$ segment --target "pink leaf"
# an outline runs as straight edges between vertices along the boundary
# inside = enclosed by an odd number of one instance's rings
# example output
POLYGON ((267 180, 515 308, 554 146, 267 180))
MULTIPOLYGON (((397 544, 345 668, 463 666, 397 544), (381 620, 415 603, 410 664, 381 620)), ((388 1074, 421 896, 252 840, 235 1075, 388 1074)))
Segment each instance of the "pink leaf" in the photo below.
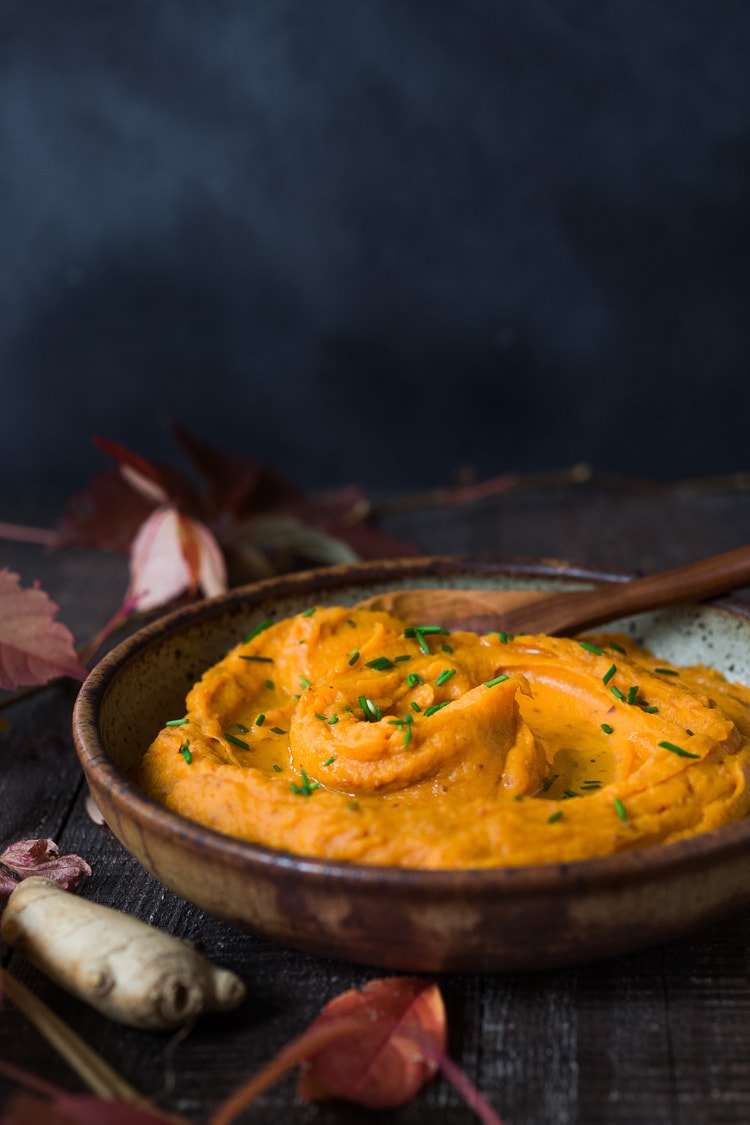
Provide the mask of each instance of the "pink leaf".
POLYGON ((199 587, 207 597, 226 591, 226 573, 222 553, 212 533, 201 523, 183 515, 170 505, 158 509, 143 523, 132 545, 130 559, 131 580, 128 595, 140 610, 148 610, 165 604, 186 592, 195 593, 199 587))
POLYGON ((95 476, 85 489, 73 496, 68 502, 59 525, 59 546, 79 545, 105 550, 127 553, 133 538, 138 529, 155 507, 154 503, 145 499, 124 480, 118 468, 112 468, 106 472, 95 476))
POLYGON ((351 990, 337 997, 326 1006, 309 1030, 343 1018, 355 1018, 360 1025, 359 1030, 346 1036, 346 1049, 335 1043, 317 1052, 301 1073, 297 1093, 305 1101, 341 1098, 373 1108, 393 1108, 408 1102, 439 1068, 432 1058, 426 1058, 410 1036, 410 1029, 418 1029, 432 1040, 440 1051, 444 1052, 446 1044, 445 1012, 440 991, 434 983, 415 978, 395 977, 372 981, 361 991, 351 990))
POLYGON ((14 689, 22 685, 44 684, 57 675, 68 675, 78 679, 86 678, 86 670, 76 654, 72 635, 65 625, 53 619, 59 607, 38 587, 24 590, 20 588, 19 576, 4 568, 0 572, 0 688, 14 689))
POLYGON ((34 875, 41 875, 53 880, 69 891, 78 885, 83 874, 90 876, 92 872, 87 862, 75 854, 60 856, 58 847, 52 839, 38 838, 17 841, 0 854, 0 862, 21 879, 34 875))
POLYGON ((72 1095, 61 1091, 50 1101, 25 1093, 19 1093, 14 1096, 0 1121, 0 1125, 105 1125, 164 1125, 179 1119, 123 1102, 103 1099, 86 1095, 72 1095))

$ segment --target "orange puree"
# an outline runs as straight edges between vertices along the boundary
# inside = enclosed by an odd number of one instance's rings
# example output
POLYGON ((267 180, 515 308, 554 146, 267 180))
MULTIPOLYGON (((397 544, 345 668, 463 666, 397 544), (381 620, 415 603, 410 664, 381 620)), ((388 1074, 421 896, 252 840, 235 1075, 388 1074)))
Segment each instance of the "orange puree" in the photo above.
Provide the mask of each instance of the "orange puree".
POLYGON ((387 613, 323 607, 257 630, 204 675, 187 696, 185 723, 164 727, 138 766, 137 781, 156 800, 187 817, 232 836, 305 855, 360 862, 426 868, 477 867, 569 861, 680 839, 744 816, 750 807, 750 691, 703 666, 669 670, 621 634, 576 639, 411 629, 387 613))

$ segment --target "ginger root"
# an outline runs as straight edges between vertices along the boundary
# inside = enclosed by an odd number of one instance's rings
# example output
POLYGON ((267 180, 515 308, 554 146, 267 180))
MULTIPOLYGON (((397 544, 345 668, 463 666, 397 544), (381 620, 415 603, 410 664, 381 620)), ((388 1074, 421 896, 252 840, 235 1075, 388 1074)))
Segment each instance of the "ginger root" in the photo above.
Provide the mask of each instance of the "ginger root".
POLYGON ((7 944, 17 949, 55 983, 114 1020, 147 1030, 161 1030, 182 1026, 205 1011, 234 1009, 242 1001, 246 987, 234 973, 214 966, 189 942, 159 930, 117 910, 72 895, 47 878, 33 876, 18 884, 11 894, 0 921, 0 935, 7 944))

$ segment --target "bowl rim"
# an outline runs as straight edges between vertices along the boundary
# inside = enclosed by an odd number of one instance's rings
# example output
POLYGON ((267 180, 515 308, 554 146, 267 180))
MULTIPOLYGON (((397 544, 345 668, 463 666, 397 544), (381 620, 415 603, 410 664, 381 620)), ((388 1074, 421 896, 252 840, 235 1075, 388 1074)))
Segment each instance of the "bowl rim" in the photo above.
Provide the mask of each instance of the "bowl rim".
MULTIPOLYGON (((617 891, 647 875, 674 876, 683 868, 697 874, 699 870, 746 856, 750 840, 750 817, 675 842, 569 862, 495 867, 430 869, 366 864, 307 856, 230 837, 164 807, 145 794, 111 761, 98 732, 98 716, 108 689, 122 667, 169 633, 213 620, 234 609, 254 608, 273 598, 291 598, 314 590, 325 592, 360 584, 389 586, 393 579, 457 578, 464 574, 580 582, 625 582, 636 576, 632 571, 597 568, 554 558, 446 556, 422 556, 413 558, 342 564, 276 576, 232 589, 226 593, 175 609, 138 629, 108 652, 92 669, 78 691, 73 710, 73 732, 75 748, 87 779, 105 788, 119 815, 131 819, 135 816, 145 829, 163 838, 178 839, 188 852, 214 853, 230 866, 256 871, 302 874, 311 882, 335 880, 340 889, 390 886, 417 897, 463 892, 475 897, 569 895, 572 889, 596 893, 617 891)), ((735 596, 713 599, 706 604, 729 615, 750 620, 750 602, 735 596)))

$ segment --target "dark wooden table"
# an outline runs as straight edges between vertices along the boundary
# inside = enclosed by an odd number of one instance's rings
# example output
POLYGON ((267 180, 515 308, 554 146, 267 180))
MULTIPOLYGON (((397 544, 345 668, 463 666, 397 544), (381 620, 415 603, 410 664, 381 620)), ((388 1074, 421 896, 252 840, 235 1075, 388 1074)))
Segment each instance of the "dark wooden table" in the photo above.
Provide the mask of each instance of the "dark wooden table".
MULTIPOLYGON (((748 1125, 750 1115, 750 912, 746 911, 674 942, 637 954, 575 968, 512 976, 450 976, 440 981, 449 1016, 450 1052, 510 1125, 748 1125)), ((0 737, 0 848, 20 837, 48 836, 88 859, 94 871, 79 893, 118 907, 180 935, 203 942, 211 958, 237 971, 248 984, 244 1007, 230 1016, 206 1018, 176 1047, 168 1036, 123 1029, 65 995, 5 948, 1 962, 81 1034, 140 1091, 157 1096, 163 1106, 202 1123, 225 1094, 307 1026, 328 999, 383 972, 282 949, 215 920, 156 883, 84 809, 84 789, 71 738, 70 721, 75 686, 57 684, 3 710, 9 728, 0 737)), ((750 538, 750 493, 744 480, 693 482, 667 488, 597 479, 573 486, 525 488, 466 506, 390 511, 383 521, 386 529, 431 553, 566 557, 582 563, 652 571, 742 544, 750 538)), ((61 606, 60 616, 82 641, 95 633, 120 603, 127 577, 123 558, 79 550, 48 552, 35 546, 2 543, 0 562, 21 574, 25 586, 37 577, 61 606)), ((348 1105, 304 1106, 295 1100, 293 1078, 286 1078, 247 1113, 247 1121, 342 1125, 353 1122, 464 1125, 477 1119, 441 1079, 431 1083, 408 1107, 388 1113, 369 1112, 348 1105)), ((84 1087, 7 999, 0 1012, 0 1056, 75 1091, 84 1087)), ((50 526, 60 512, 51 502, 7 501, 0 509, 0 518, 50 526)))

